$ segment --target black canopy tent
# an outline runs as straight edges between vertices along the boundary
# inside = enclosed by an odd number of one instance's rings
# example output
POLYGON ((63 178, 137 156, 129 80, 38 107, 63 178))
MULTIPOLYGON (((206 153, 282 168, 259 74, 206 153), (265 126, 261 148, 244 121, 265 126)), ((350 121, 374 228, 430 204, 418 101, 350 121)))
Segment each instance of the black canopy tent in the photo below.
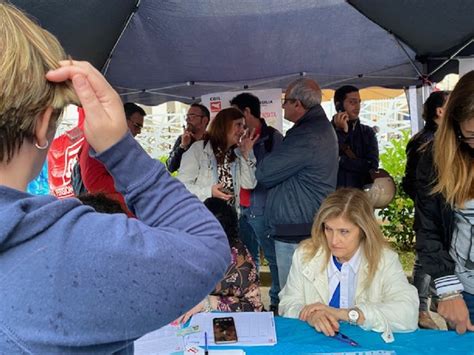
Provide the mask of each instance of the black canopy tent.
POLYGON ((41 24, 57 36, 73 58, 90 61, 101 70, 126 100, 152 105, 172 100, 191 103, 204 94, 222 91, 284 87, 295 78, 302 75, 315 78, 323 88, 335 88, 347 82, 361 87, 378 86, 397 88, 421 84, 426 80, 439 81, 447 72, 457 72, 457 57, 474 57, 474 20, 474 0, 394 0, 388 1, 358 0, 268 0, 264 1, 202 0, 191 1, 169 0, 90 0, 84 1, 60 0, 12 0, 14 4, 36 17, 41 24))

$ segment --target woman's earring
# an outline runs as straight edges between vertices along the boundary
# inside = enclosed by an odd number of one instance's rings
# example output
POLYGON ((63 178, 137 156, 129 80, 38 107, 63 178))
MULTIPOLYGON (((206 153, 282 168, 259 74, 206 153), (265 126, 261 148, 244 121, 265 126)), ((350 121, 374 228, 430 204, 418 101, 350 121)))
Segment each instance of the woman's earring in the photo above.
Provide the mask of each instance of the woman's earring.
POLYGON ((44 146, 40 146, 36 141, 35 143, 35 147, 40 150, 44 150, 48 148, 49 144, 49 142, 47 139, 46 142, 44 146))

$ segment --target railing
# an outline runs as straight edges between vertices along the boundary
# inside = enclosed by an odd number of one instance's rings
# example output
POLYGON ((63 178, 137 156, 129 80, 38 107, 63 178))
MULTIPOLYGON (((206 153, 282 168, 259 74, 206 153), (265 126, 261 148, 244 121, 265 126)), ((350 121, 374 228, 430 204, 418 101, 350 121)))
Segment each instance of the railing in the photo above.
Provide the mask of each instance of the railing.
MULTIPOLYGON (((367 100, 362 103, 360 117, 362 122, 370 126, 376 126, 380 129, 377 135, 380 153, 384 151, 385 147, 389 144, 389 140, 400 136, 402 130, 411 129, 408 105, 405 96, 403 95, 393 99, 375 100, 367 100)), ((161 114, 147 115, 145 119, 144 127, 137 139, 144 148, 152 157, 157 159, 163 156, 167 156, 178 136, 182 134, 185 123, 185 115, 172 113, 170 114, 161 114)), ((77 114, 74 109, 68 109, 61 123, 58 128, 57 136, 72 128, 77 124, 77 114)), ((333 102, 323 102, 322 106, 330 119, 335 113, 333 102)), ((283 127, 284 133, 293 125, 288 121, 284 120, 283 127)))

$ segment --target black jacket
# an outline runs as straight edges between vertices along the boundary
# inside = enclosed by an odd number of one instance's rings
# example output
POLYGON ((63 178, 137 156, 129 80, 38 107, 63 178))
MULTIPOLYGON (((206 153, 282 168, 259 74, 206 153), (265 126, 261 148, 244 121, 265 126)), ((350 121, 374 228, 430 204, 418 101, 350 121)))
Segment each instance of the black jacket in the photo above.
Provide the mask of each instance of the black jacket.
POLYGON ((379 158, 378 144, 374 130, 369 126, 361 124, 359 118, 355 121, 349 122, 349 131, 347 133, 334 127, 337 135, 339 147, 339 165, 337 181, 337 187, 352 187, 361 189, 365 185, 371 182, 369 170, 378 168, 379 158), (344 147, 350 147, 356 158, 352 158, 346 155, 344 147))
POLYGON ((174 145, 166 162, 166 165, 169 172, 172 173, 180 169, 181 160, 183 155, 190 146, 195 142, 195 138, 191 138, 191 142, 187 149, 184 149, 180 147, 181 143, 181 136, 179 136, 176 140, 174 145))
POLYGON ((407 161, 406 164, 405 175, 402 180, 402 185, 403 189, 408 196, 415 202, 417 188, 416 187, 416 171, 419 160, 422 153, 419 149, 424 149, 424 145, 433 140, 434 134, 436 130, 437 126, 433 123, 434 124, 428 124, 419 132, 411 138, 407 145, 406 150, 407 161))
POLYGON ((435 279, 439 277, 450 275, 454 275, 455 262, 449 254, 454 225, 454 213, 452 209, 441 194, 432 195, 431 192, 436 176, 433 163, 432 148, 432 142, 422 154, 416 171, 417 179, 416 186, 417 190, 415 205, 418 220, 415 226, 416 236, 417 234, 416 248, 420 261, 425 272, 430 275, 435 279))
POLYGON ((281 144, 265 157, 257 166, 256 175, 258 182, 269 189, 264 213, 266 222, 270 229, 269 234, 277 236, 279 241, 290 242, 298 242, 310 236, 312 223, 315 215, 326 196, 335 190, 337 174, 337 138, 321 106, 317 105, 312 108, 289 129, 281 144))

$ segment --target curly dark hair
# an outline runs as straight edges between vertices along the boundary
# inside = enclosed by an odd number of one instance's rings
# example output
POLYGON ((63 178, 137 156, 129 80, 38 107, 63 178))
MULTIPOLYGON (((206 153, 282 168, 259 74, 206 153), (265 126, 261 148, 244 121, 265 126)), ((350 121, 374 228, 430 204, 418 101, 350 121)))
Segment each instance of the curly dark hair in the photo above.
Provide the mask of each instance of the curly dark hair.
POLYGON ((237 240, 239 240, 238 232, 238 220, 237 213, 234 207, 230 206, 227 202, 223 200, 218 198, 213 197, 211 198, 207 198, 204 202, 204 204, 220 223, 224 230, 228 238, 229 244, 233 244, 237 240))
POLYGON ((93 207, 97 212, 102 213, 112 214, 117 213, 126 213, 118 201, 108 198, 105 194, 101 193, 94 194, 86 193, 87 194, 82 194, 77 197, 83 204, 93 207))

